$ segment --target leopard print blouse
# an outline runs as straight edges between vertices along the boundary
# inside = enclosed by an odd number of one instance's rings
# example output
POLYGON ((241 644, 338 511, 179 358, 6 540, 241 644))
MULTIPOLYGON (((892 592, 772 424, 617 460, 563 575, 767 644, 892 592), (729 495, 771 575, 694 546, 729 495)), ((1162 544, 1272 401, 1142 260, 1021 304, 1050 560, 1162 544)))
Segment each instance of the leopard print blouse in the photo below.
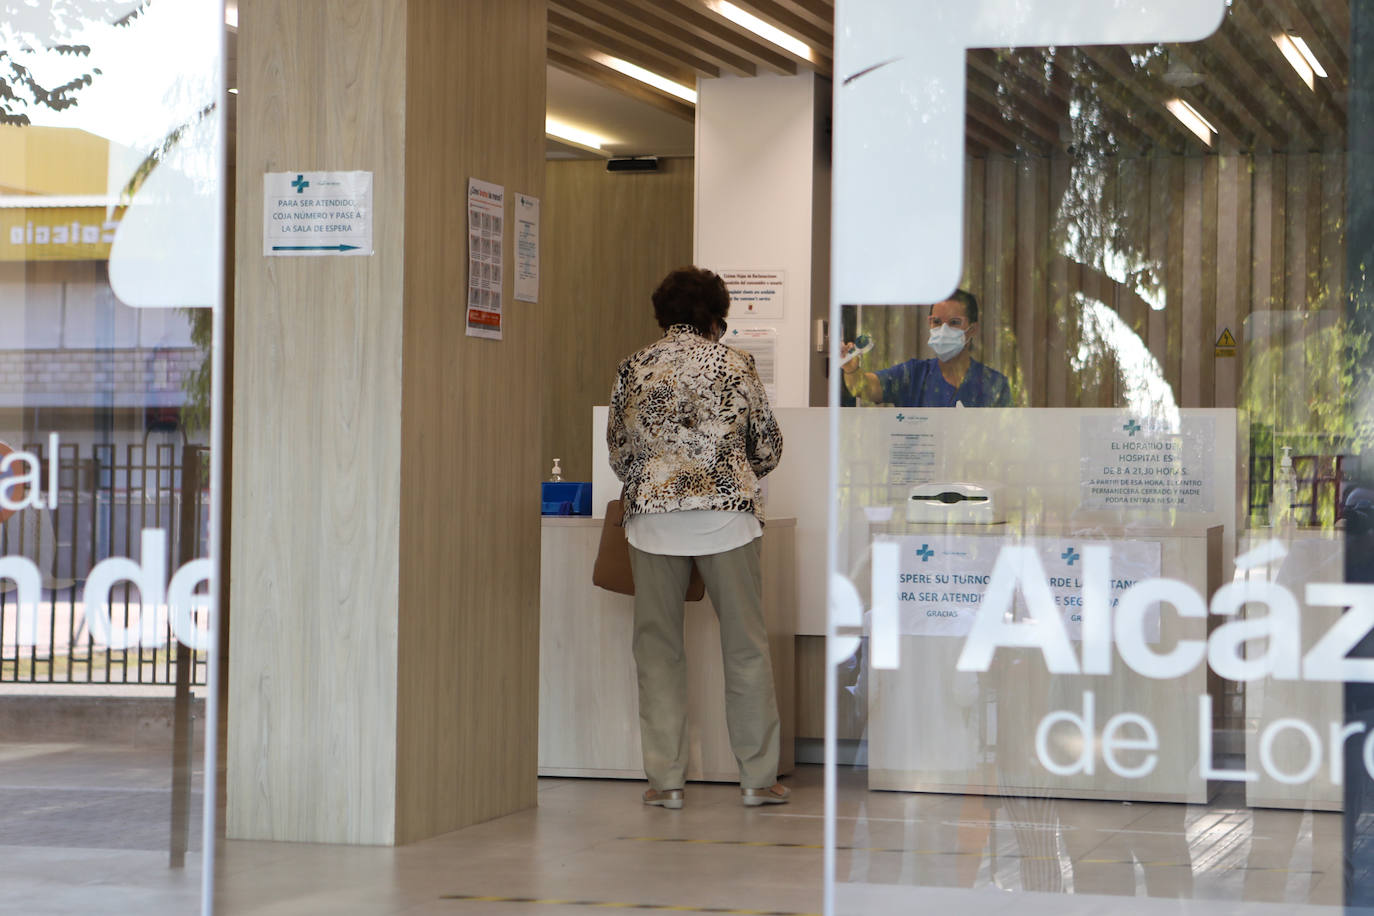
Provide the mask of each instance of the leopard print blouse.
POLYGON ((625 516, 685 510, 749 511, 764 521, 759 479, 778 465, 782 452, 782 435, 772 413, 751 355, 700 336, 689 324, 672 325, 661 339, 627 358, 619 366, 611 399, 607 438, 610 462, 618 478, 625 482, 625 516))

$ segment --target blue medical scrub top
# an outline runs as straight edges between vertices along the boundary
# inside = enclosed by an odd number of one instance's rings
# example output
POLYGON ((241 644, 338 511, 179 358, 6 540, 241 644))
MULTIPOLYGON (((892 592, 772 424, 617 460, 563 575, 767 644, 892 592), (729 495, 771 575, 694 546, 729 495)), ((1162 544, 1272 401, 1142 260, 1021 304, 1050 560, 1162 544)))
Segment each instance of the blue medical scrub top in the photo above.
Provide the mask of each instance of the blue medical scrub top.
POLYGON ((883 403, 901 407, 954 407, 957 400, 967 407, 1011 407, 1009 384, 1003 374, 972 359, 964 378, 957 389, 945 380, 940 370, 937 357, 923 360, 913 359, 875 373, 881 385, 883 403))

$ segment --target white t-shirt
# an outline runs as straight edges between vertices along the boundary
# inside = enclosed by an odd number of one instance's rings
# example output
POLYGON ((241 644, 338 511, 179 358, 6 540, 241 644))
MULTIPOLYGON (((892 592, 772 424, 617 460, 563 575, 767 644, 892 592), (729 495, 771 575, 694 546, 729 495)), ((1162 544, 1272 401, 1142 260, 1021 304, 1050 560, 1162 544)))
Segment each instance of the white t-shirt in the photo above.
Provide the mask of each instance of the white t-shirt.
POLYGON ((626 523, 626 537, 631 546, 645 553, 676 556, 701 556, 721 553, 744 546, 762 535, 762 526, 752 512, 712 510, 685 510, 632 515, 626 523))

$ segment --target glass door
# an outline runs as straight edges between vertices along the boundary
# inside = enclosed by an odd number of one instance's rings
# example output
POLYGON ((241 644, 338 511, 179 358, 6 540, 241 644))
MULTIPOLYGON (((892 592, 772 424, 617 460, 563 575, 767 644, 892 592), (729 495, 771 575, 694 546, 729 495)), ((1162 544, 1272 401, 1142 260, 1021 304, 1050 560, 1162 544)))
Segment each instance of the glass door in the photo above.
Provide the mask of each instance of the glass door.
POLYGON ((200 1, 66 0, 50 3, 5 2, 0 18, 0 532, 0 824, 6 909, 28 912, 193 912, 201 906, 213 829, 213 779, 215 644, 208 594, 216 529, 217 430, 212 427, 216 327, 223 295, 224 146, 223 3, 200 1))
POLYGON ((1366 861, 1374 768, 1371 699, 1370 439, 1369 176, 1369 9, 1332 0, 1151 0, 1133 5, 975 2, 957 5, 870 0, 837 7, 833 346, 831 364, 833 488, 827 839, 827 913, 1004 912, 1011 892, 1032 912, 1174 912, 1183 899, 1197 912, 1329 912, 1374 898, 1366 861), (838 734, 835 697, 842 682, 863 723, 861 734, 838 734), (835 763, 846 739, 857 749, 854 766, 835 763))

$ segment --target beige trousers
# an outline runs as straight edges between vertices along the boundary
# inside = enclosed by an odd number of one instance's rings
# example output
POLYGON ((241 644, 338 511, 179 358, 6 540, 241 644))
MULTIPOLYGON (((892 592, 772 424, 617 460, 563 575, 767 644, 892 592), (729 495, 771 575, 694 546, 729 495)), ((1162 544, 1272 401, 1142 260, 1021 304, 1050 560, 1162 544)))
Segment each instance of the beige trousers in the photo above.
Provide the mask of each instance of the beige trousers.
MULTIPOLYGON (((767 635, 762 612, 761 539, 756 538, 749 544, 730 551, 695 558, 718 616, 724 669, 727 725, 743 788, 767 788, 776 782, 779 753, 780 729, 767 635)), ((684 598, 693 558, 646 553, 629 547, 636 591, 633 648, 638 674, 640 728, 645 772, 651 787, 659 791, 683 787, 689 753, 687 666, 684 645, 684 598)))

